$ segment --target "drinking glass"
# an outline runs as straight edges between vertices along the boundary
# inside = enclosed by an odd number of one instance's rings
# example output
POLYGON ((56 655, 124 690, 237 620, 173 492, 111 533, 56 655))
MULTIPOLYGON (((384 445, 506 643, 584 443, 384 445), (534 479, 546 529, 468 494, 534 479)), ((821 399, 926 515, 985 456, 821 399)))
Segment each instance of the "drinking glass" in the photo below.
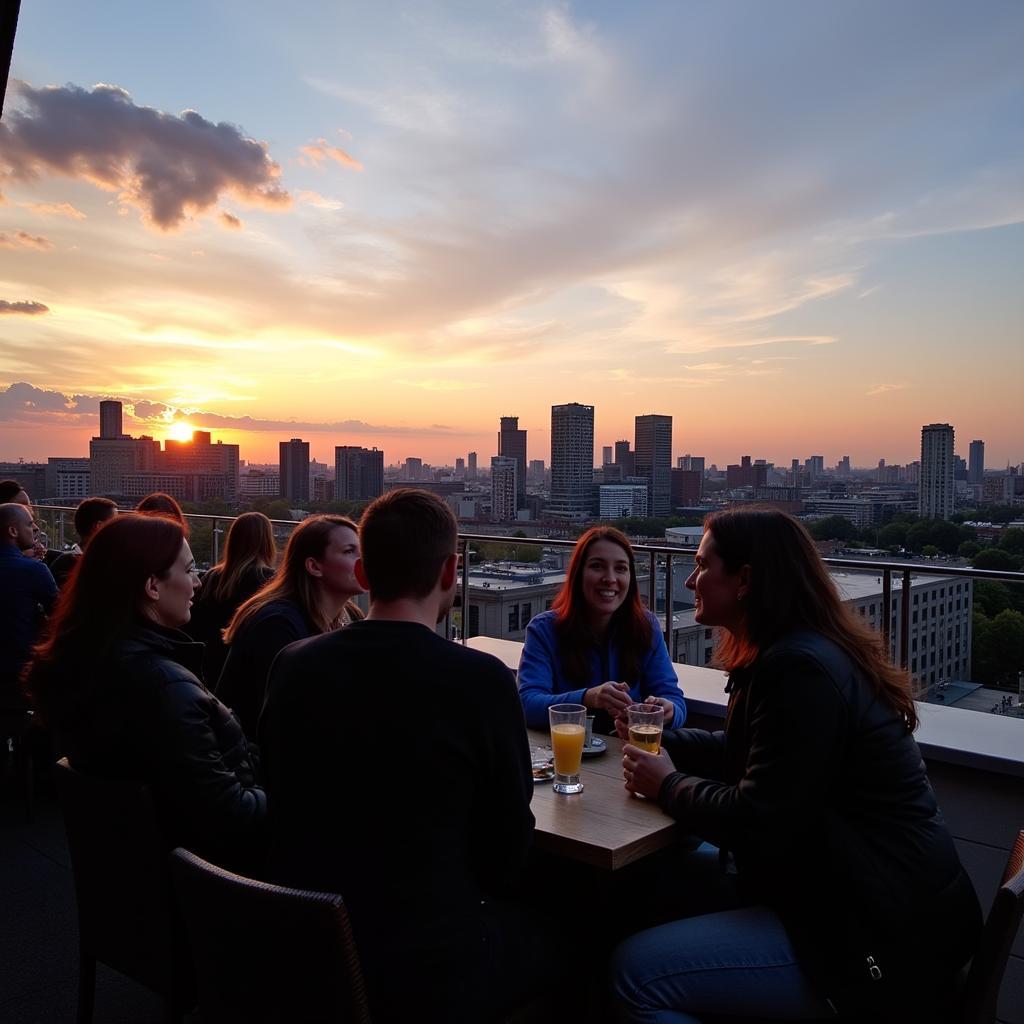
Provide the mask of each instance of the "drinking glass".
POLYGON ((635 704, 628 707, 627 714, 629 741, 632 745, 652 754, 659 754, 664 720, 664 709, 661 704, 635 704))
POLYGON ((584 788, 580 778, 581 759, 586 730, 586 707, 578 704, 557 704, 549 707, 550 730, 555 772, 553 786, 554 791, 561 794, 573 794, 581 792, 584 788))

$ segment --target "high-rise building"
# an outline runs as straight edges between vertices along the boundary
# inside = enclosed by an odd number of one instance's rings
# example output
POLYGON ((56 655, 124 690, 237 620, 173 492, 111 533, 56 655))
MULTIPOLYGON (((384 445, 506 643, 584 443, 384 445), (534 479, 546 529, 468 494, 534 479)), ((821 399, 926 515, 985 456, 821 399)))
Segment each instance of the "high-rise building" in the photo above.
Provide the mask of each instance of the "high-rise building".
POLYGON ((613 446, 602 446, 602 466, 606 466, 613 463, 613 446))
POLYGON ((296 438, 279 443, 280 497, 295 501, 310 501, 309 481, 309 443, 296 438))
POLYGON ((422 479, 423 475, 423 463, 421 458, 415 457, 408 457, 405 461, 403 471, 405 480, 410 481, 418 481, 422 479))
POLYGON ((705 470, 705 457, 697 457, 688 453, 677 458, 677 468, 681 470, 694 471, 703 474, 705 470))
POLYGON ((467 472, 466 477, 470 480, 475 480, 478 474, 477 459, 477 452, 472 451, 468 453, 467 460, 467 472))
POLYGON ((516 461, 517 475, 517 492, 516 496, 517 508, 525 506, 525 493, 527 462, 527 431, 519 429, 517 416, 502 416, 500 420, 500 428, 498 436, 498 455, 507 458, 512 458, 516 461))
POLYGON ((543 485, 545 477, 545 466, 543 460, 530 460, 528 467, 528 479, 534 483, 543 485))
POLYGON ((188 477, 223 478, 223 484, 207 479, 200 481, 193 480, 184 484, 184 492, 188 500, 202 500, 201 495, 222 497, 226 500, 237 500, 239 489, 239 446, 218 441, 214 444, 208 431, 193 431, 192 441, 170 440, 165 441, 162 456, 157 458, 157 469, 164 474, 180 474, 188 477))
POLYGON ((672 417, 668 415, 650 414, 635 416, 635 474, 646 479, 648 484, 648 514, 652 516, 668 515, 671 508, 671 493, 672 417))
POLYGON ((954 500, 954 428, 948 424, 932 424, 922 427, 919 487, 919 514, 924 518, 935 518, 948 519, 952 516, 954 500))
POLYGON ((335 446, 335 500, 367 501, 383 495, 384 490, 384 452, 376 448, 369 449, 356 446, 335 446))
POLYGON ((120 439, 123 435, 123 414, 122 403, 118 401, 109 400, 100 402, 100 438, 107 439, 120 439))
POLYGON ((984 452, 985 444, 983 440, 974 440, 970 442, 969 451, 968 484, 980 486, 984 481, 984 452))
POLYGON ((805 461, 805 467, 812 482, 820 477, 824 471, 824 457, 820 455, 812 455, 805 461))
POLYGON ((547 513, 553 518, 571 521, 585 520, 591 515, 594 460, 594 406, 576 403, 552 406, 551 433, 551 495, 547 513))
POLYGON ((677 468, 671 471, 671 503, 673 508, 695 504, 700 501, 703 493, 703 473, 692 469, 677 468))
POLYGON ((622 467, 621 478, 635 475, 635 454, 631 449, 629 440, 617 440, 614 445, 614 464, 622 467))
POLYGON ((124 477, 131 474, 154 472, 161 453, 159 442, 148 436, 137 438, 122 436, 114 438, 93 437, 90 441, 90 482, 93 494, 100 496, 125 496, 124 477))
POLYGON ((743 455, 739 465, 732 464, 727 466, 726 476, 728 489, 732 489, 748 487, 765 487, 767 482, 767 466, 764 462, 752 463, 751 456, 743 455))
POLYGON ((465 459, 461 457, 457 457, 455 461, 455 476, 462 478, 465 476, 465 459))
POLYGON ((645 484, 634 485, 608 484, 599 487, 599 515, 601 519, 610 520, 633 517, 644 517, 648 514, 647 507, 647 488, 645 484))
POLYGON ((491 517, 493 521, 502 522, 515 520, 517 507, 518 463, 516 458, 498 455, 491 458, 491 517))
POLYGON ((844 455, 837 465, 836 469, 837 475, 841 478, 848 478, 851 473, 850 455, 844 455))

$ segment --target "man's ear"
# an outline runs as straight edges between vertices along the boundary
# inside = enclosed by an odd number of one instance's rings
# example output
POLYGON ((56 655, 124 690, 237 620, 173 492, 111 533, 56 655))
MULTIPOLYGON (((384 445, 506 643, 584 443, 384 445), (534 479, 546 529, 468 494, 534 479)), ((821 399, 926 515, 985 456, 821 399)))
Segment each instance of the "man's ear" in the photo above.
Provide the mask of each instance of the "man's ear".
POLYGON ((445 560, 442 567, 439 581, 442 590, 446 591, 452 588, 455 584, 458 572, 458 553, 454 553, 445 560))
POLYGON ((311 556, 305 560, 305 567, 308 574, 316 578, 320 578, 324 575, 317 560, 311 556))
POLYGON ((362 558, 361 558, 356 561, 354 568, 354 573, 357 580, 364 590, 369 590, 369 582, 367 578, 362 558))

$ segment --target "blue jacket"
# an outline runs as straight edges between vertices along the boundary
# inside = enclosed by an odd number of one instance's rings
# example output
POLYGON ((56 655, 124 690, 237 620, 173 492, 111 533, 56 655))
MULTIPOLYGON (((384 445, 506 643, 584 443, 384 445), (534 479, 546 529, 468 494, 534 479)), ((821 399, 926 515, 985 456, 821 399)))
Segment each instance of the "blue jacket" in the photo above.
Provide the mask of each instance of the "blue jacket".
POLYGON ((49 613, 57 595, 57 588, 50 570, 40 561, 23 555, 14 543, 1 543, 0 548, 0 708, 21 708, 25 704, 18 685, 19 672, 30 657, 32 647, 38 637, 44 614, 49 613))
MULTIPOLYGON (((549 723, 547 711, 550 705, 558 703, 583 703, 584 690, 608 681, 622 681, 619 666, 619 651, 612 638, 603 652, 596 647, 592 650, 590 678, 585 687, 579 687, 565 677, 555 629, 555 612, 547 611, 534 617, 529 623, 518 672, 519 691, 528 727, 546 729, 549 723)), ((646 612, 652 631, 651 646, 644 659, 638 679, 629 680, 631 697, 639 703, 649 696, 663 697, 671 701, 676 710, 669 727, 678 729, 686 719, 685 701, 667 651, 659 624, 651 613, 646 612)))

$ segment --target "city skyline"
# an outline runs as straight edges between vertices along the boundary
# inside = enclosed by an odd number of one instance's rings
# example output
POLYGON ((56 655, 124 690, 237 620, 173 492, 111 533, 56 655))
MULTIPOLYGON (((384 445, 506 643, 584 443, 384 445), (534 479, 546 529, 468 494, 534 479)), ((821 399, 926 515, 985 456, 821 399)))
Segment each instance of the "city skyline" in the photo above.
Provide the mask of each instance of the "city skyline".
POLYGON ((673 459, 690 451, 722 466, 748 454, 780 464, 815 453, 865 466, 918 459, 920 425, 949 421, 962 439, 984 438, 989 468, 1024 459, 1017 389, 1024 367, 1024 301, 1017 279, 1024 256, 1024 141, 1016 127, 1024 81, 1019 55, 1024 6, 993 0, 983 16, 957 3, 627 5, 588 4, 314 6, 284 27, 268 8, 182 2, 170 13, 112 0, 99 20, 89 5, 43 0, 22 8, 0 136, 0 460, 85 454, 102 398, 124 400, 126 432, 174 438, 193 426, 240 445, 247 461, 271 462, 280 440, 301 435, 329 463, 335 446, 383 447, 392 463, 414 455, 437 465, 476 450, 486 466, 495 450, 495 408, 515 411, 533 452, 550 459, 550 406, 572 402, 595 407, 595 448, 633 436, 634 417, 654 413, 673 417, 673 459))

